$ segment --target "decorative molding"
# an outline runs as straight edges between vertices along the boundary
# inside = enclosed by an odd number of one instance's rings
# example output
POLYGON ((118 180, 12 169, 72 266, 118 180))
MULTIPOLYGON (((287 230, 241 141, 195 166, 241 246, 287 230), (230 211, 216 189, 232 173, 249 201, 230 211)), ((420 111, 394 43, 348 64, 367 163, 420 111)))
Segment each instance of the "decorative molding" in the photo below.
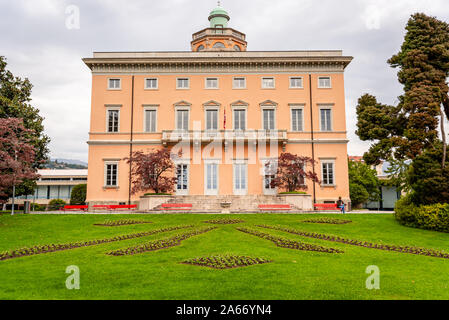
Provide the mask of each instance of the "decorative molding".
POLYGON ((218 102, 213 100, 209 100, 211 101, 208 101, 204 103, 203 102, 203 107, 208 107, 210 106, 219 107, 222 105, 218 102))
POLYGON ((275 107, 278 106, 278 103, 275 102, 271 100, 266 100, 264 101, 259 104, 261 107, 264 106, 271 106, 275 107))
POLYGON ((315 52, 240 52, 172 52, 112 53, 94 53, 95 58, 83 58, 84 63, 95 73, 117 74, 126 73, 178 73, 199 73, 203 72, 210 73, 269 72, 289 72, 294 73, 319 72, 323 73, 336 72, 343 72, 347 65, 352 61, 352 57, 342 56, 341 51, 335 52, 331 51, 315 52))
POLYGON ((182 100, 180 101, 179 101, 173 104, 175 108, 176 107, 190 107, 192 104, 186 101, 182 100))
POLYGON ((230 104, 232 106, 248 106, 250 105, 246 102, 241 100, 238 100, 230 104))

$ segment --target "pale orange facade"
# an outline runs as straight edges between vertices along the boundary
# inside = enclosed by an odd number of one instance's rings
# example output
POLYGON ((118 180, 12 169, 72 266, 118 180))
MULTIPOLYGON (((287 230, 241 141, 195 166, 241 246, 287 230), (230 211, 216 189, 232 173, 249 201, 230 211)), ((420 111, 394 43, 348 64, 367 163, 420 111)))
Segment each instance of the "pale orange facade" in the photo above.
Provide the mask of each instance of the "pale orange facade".
POLYGON ((279 191, 266 186, 270 178, 264 171, 266 161, 271 161, 284 151, 314 158, 316 162, 314 169, 322 181, 317 185, 307 181, 307 191, 316 202, 335 202, 340 196, 346 203, 350 202, 347 163, 347 138, 345 114, 344 70, 353 58, 343 56, 341 51, 312 51, 266 52, 205 50, 198 52, 191 52, 138 52, 94 53, 94 58, 83 59, 92 71, 92 104, 89 139, 89 161, 87 201, 91 203, 118 203, 137 202, 141 195, 130 195, 129 188, 130 179, 129 166, 124 159, 137 150, 149 151, 156 148, 183 148, 183 159, 176 161, 178 182, 175 193, 182 195, 245 195, 274 194, 279 191))

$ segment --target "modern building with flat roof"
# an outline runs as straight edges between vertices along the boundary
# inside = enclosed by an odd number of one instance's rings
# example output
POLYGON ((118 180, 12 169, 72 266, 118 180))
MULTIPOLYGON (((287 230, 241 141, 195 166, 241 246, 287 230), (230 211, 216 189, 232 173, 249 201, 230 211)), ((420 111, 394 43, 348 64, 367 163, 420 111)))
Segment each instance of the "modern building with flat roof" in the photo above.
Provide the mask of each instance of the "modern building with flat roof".
MULTIPOLYGON (((19 205, 23 205, 24 201, 28 201, 39 204, 44 205, 48 204, 52 199, 61 199, 67 202, 70 202, 71 192, 74 186, 87 183, 87 179, 88 169, 58 169, 54 170, 50 169, 37 170, 40 177, 36 182, 37 184, 34 194, 25 196, 15 197, 15 204, 19 205)), ((11 198, 7 204, 11 206, 11 198)))
POLYGON ((312 158, 317 162, 308 169, 317 173, 321 183, 306 182, 308 192, 316 203, 334 203, 341 197, 348 204, 349 198, 346 115, 345 110, 344 71, 353 58, 337 50, 303 51, 247 51, 246 35, 228 26, 229 14, 221 7, 217 7, 209 15, 210 26, 192 35, 191 52, 95 52, 92 58, 82 59, 92 72, 92 98, 89 140, 89 157, 87 201, 94 204, 139 202, 141 194, 130 194, 130 166, 124 159, 134 151, 148 151, 160 148, 183 149, 183 158, 175 160, 177 169, 173 174, 178 178, 175 193, 179 196, 222 196, 275 195, 280 191, 271 186, 272 175, 265 168, 267 162, 273 163, 283 151, 312 158))

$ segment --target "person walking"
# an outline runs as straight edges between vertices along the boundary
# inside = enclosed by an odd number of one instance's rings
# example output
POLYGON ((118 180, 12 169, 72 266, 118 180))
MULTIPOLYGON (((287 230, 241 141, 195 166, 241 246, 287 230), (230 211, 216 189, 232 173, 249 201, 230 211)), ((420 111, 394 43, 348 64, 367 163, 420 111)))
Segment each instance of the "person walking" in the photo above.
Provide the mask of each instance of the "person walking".
POLYGON ((344 213, 345 215, 345 206, 344 202, 343 202, 341 197, 340 196, 337 202, 337 207, 340 208, 340 209, 343 215, 344 213))

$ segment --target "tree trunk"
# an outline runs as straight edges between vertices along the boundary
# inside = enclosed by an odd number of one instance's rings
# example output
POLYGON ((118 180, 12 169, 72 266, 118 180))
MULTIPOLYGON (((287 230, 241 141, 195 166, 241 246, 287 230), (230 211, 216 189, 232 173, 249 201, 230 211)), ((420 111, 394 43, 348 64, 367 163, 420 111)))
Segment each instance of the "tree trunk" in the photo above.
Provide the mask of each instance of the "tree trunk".
POLYGON ((445 166, 447 150, 446 137, 445 131, 444 120, 445 120, 443 111, 440 107, 441 125, 442 138, 443 146, 443 152, 442 167, 444 170, 445 166))

